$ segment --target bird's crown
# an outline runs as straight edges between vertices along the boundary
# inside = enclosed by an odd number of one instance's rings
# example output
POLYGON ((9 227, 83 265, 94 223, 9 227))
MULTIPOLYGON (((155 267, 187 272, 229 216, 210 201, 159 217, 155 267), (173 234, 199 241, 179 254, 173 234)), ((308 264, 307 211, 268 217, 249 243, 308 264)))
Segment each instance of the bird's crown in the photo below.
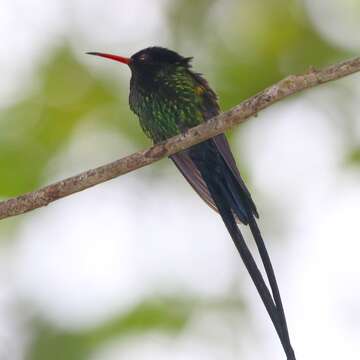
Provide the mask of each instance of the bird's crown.
POLYGON ((131 56, 131 62, 133 66, 149 65, 150 66, 159 65, 157 66, 166 65, 176 64, 183 65, 189 67, 190 65, 191 57, 184 57, 174 51, 161 47, 153 46, 155 47, 150 47, 143 49, 131 56))

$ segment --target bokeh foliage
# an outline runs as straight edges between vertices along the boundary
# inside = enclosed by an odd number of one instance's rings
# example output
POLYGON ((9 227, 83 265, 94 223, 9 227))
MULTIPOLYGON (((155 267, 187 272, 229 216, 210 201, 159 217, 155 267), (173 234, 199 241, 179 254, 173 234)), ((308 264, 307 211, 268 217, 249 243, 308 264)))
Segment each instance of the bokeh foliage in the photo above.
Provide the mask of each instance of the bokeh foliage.
POLYGON ((0 112, 0 166, 2 170, 2 175, 0 181, 0 196, 12 196, 35 189, 45 182, 45 171, 49 161, 69 143, 74 132, 80 124, 90 117, 96 118, 99 126, 110 128, 114 132, 119 132, 135 141, 140 145, 144 144, 145 138, 141 135, 136 122, 127 120, 119 121, 130 117, 130 112, 127 105, 126 96, 121 96, 121 89, 115 87, 109 82, 95 77, 84 65, 79 63, 69 49, 64 46, 51 54, 44 64, 40 66, 34 79, 36 83, 26 95, 16 104, 0 112))
POLYGON ((29 359, 34 360, 45 360, 49 359, 58 360, 84 360, 88 358, 92 351, 103 344, 116 338, 121 343, 122 337, 137 336, 143 335, 151 331, 163 332, 174 336, 182 331, 188 324, 192 316, 205 311, 210 312, 214 311, 228 313, 232 315, 241 316, 244 310, 244 304, 235 298, 218 299, 217 301, 206 301, 180 295, 175 298, 153 298, 145 300, 131 309, 127 313, 122 314, 99 327, 79 332, 75 332, 63 331, 50 326, 42 321, 39 321, 33 325, 36 330, 37 334, 29 359))
POLYGON ((154 299, 156 300, 149 299, 132 309, 98 328, 81 332, 74 333, 61 331, 43 323, 33 324, 37 329, 38 335, 34 344, 30 358, 34 360, 48 360, 46 359, 60 360, 64 359, 71 360, 85 360, 98 345, 110 340, 116 335, 120 340, 122 336, 131 336, 133 333, 139 335, 150 330, 162 331, 176 333, 182 330, 191 314, 193 307, 187 300, 184 302, 177 299, 154 299))

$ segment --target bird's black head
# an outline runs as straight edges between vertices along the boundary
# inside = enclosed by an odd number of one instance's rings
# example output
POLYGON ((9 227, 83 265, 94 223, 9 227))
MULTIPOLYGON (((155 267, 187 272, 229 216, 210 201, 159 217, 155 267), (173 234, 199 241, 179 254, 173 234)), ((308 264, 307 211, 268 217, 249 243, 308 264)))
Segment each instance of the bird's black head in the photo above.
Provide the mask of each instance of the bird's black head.
POLYGON ((122 56, 107 54, 103 53, 93 52, 87 54, 95 55, 107 58, 127 64, 130 68, 134 74, 143 75, 147 74, 152 75, 158 71, 162 70, 169 67, 176 66, 182 66, 188 68, 190 67, 190 62, 191 58, 187 57, 183 57, 174 51, 161 47, 148 47, 136 53, 129 58, 122 57, 122 56))
POLYGON ((188 66, 191 58, 186 58, 180 55, 174 51, 161 47, 149 47, 138 52, 131 56, 130 67, 136 70, 142 71, 146 71, 146 68, 160 68, 173 65, 179 65, 188 66))

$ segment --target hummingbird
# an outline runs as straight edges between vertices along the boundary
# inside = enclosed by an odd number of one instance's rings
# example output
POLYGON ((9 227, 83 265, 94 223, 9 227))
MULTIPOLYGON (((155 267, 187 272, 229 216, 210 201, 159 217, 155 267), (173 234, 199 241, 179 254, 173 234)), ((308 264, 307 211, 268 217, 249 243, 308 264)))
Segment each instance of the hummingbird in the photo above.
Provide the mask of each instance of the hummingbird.
MULTIPOLYGON (((250 193, 241 177, 225 134, 221 134, 173 155, 169 157, 191 186, 210 207, 219 213, 247 269, 274 326, 288 360, 295 360, 295 354, 291 345, 285 314, 277 282, 271 261, 256 220, 259 216, 258 212, 250 193), (239 223, 249 226, 257 247, 270 285, 269 289, 239 229, 239 223)), ((129 102, 131 110, 138 116, 140 125, 143 131, 155 144, 181 133, 210 119, 220 113, 217 95, 211 88, 202 74, 193 71, 191 63, 192 57, 184 57, 176 52, 163 47, 154 46, 146 48, 129 57, 97 52, 86 53, 113 60, 127 65, 131 71, 129 102)))

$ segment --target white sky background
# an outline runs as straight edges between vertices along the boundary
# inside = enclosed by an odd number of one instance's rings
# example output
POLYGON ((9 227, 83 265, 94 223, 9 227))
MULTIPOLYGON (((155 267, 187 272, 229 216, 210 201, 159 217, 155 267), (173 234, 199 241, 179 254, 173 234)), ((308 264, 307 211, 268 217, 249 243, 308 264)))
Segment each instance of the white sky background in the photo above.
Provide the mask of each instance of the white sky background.
MULTIPOLYGON (((147 183, 142 180, 151 169, 144 169, 63 200, 47 208, 25 216, 16 242, 5 248, 1 256, 0 287, 0 355, 16 360, 23 358, 21 343, 26 340, 26 321, 17 317, 13 303, 17 296, 22 296, 32 303, 34 311, 40 313, 55 324, 67 328, 80 328, 99 323, 155 292, 170 293, 182 291, 210 298, 227 294, 237 278, 245 283, 241 288, 251 303, 251 316, 257 333, 247 335, 245 329, 238 334, 244 359, 282 358, 282 352, 274 331, 219 218, 204 205, 171 166, 156 183, 147 183)), ((358 222, 360 203, 359 173, 341 166, 342 144, 324 114, 313 108, 314 98, 331 107, 329 91, 323 87, 287 103, 274 106, 246 125, 246 136, 235 150, 244 152, 250 164, 254 198, 263 217, 276 210, 274 229, 268 222, 263 229, 280 283, 294 346, 299 359, 357 359, 360 352, 360 287, 359 283, 360 265, 358 261, 360 233, 358 222), (285 243, 277 241, 278 229, 287 223, 285 243), (271 209, 261 204, 261 196, 274 205, 271 209)), ((81 59, 94 68, 82 55, 85 50, 108 50, 129 49, 128 54, 151 43, 167 42, 163 32, 160 1, 110 1, 105 8, 101 2, 71 1, 3 1, 0 13, 0 34, 6 34, 0 43, 0 60, 2 83, 0 91, 0 104, 7 104, 14 99, 24 81, 31 79, 32 70, 44 52, 73 31, 78 38, 69 38, 81 59)), ((207 337, 222 337, 230 330, 220 316, 195 318, 185 333, 175 339, 158 334, 129 340, 123 348, 114 341, 93 353, 91 360, 136 359, 236 359, 236 346, 215 346, 207 337)), ((113 158, 123 150, 129 152, 123 140, 106 133, 97 134, 97 129, 80 129, 70 147, 54 162, 59 167, 58 178, 70 174, 66 161, 76 156, 82 159, 81 164, 72 173, 113 158), (107 137, 106 147, 94 158, 94 138, 107 137), (89 138, 92 145, 90 151, 85 145, 89 138)), ((351 41, 344 35, 344 43, 338 32, 359 34, 359 24, 344 20, 352 11, 336 13, 340 4, 334 0, 328 3, 328 17, 316 17, 324 1, 306 2, 323 34, 338 44, 357 49, 359 39, 351 41), (323 31, 322 22, 330 22, 331 16, 339 27, 337 33, 323 31)), ((356 112, 360 94, 359 75, 342 81, 357 90, 353 108, 356 112)), ((96 61, 96 66, 104 70, 106 66, 96 61)), ((343 2, 351 9, 351 0, 343 2)))

